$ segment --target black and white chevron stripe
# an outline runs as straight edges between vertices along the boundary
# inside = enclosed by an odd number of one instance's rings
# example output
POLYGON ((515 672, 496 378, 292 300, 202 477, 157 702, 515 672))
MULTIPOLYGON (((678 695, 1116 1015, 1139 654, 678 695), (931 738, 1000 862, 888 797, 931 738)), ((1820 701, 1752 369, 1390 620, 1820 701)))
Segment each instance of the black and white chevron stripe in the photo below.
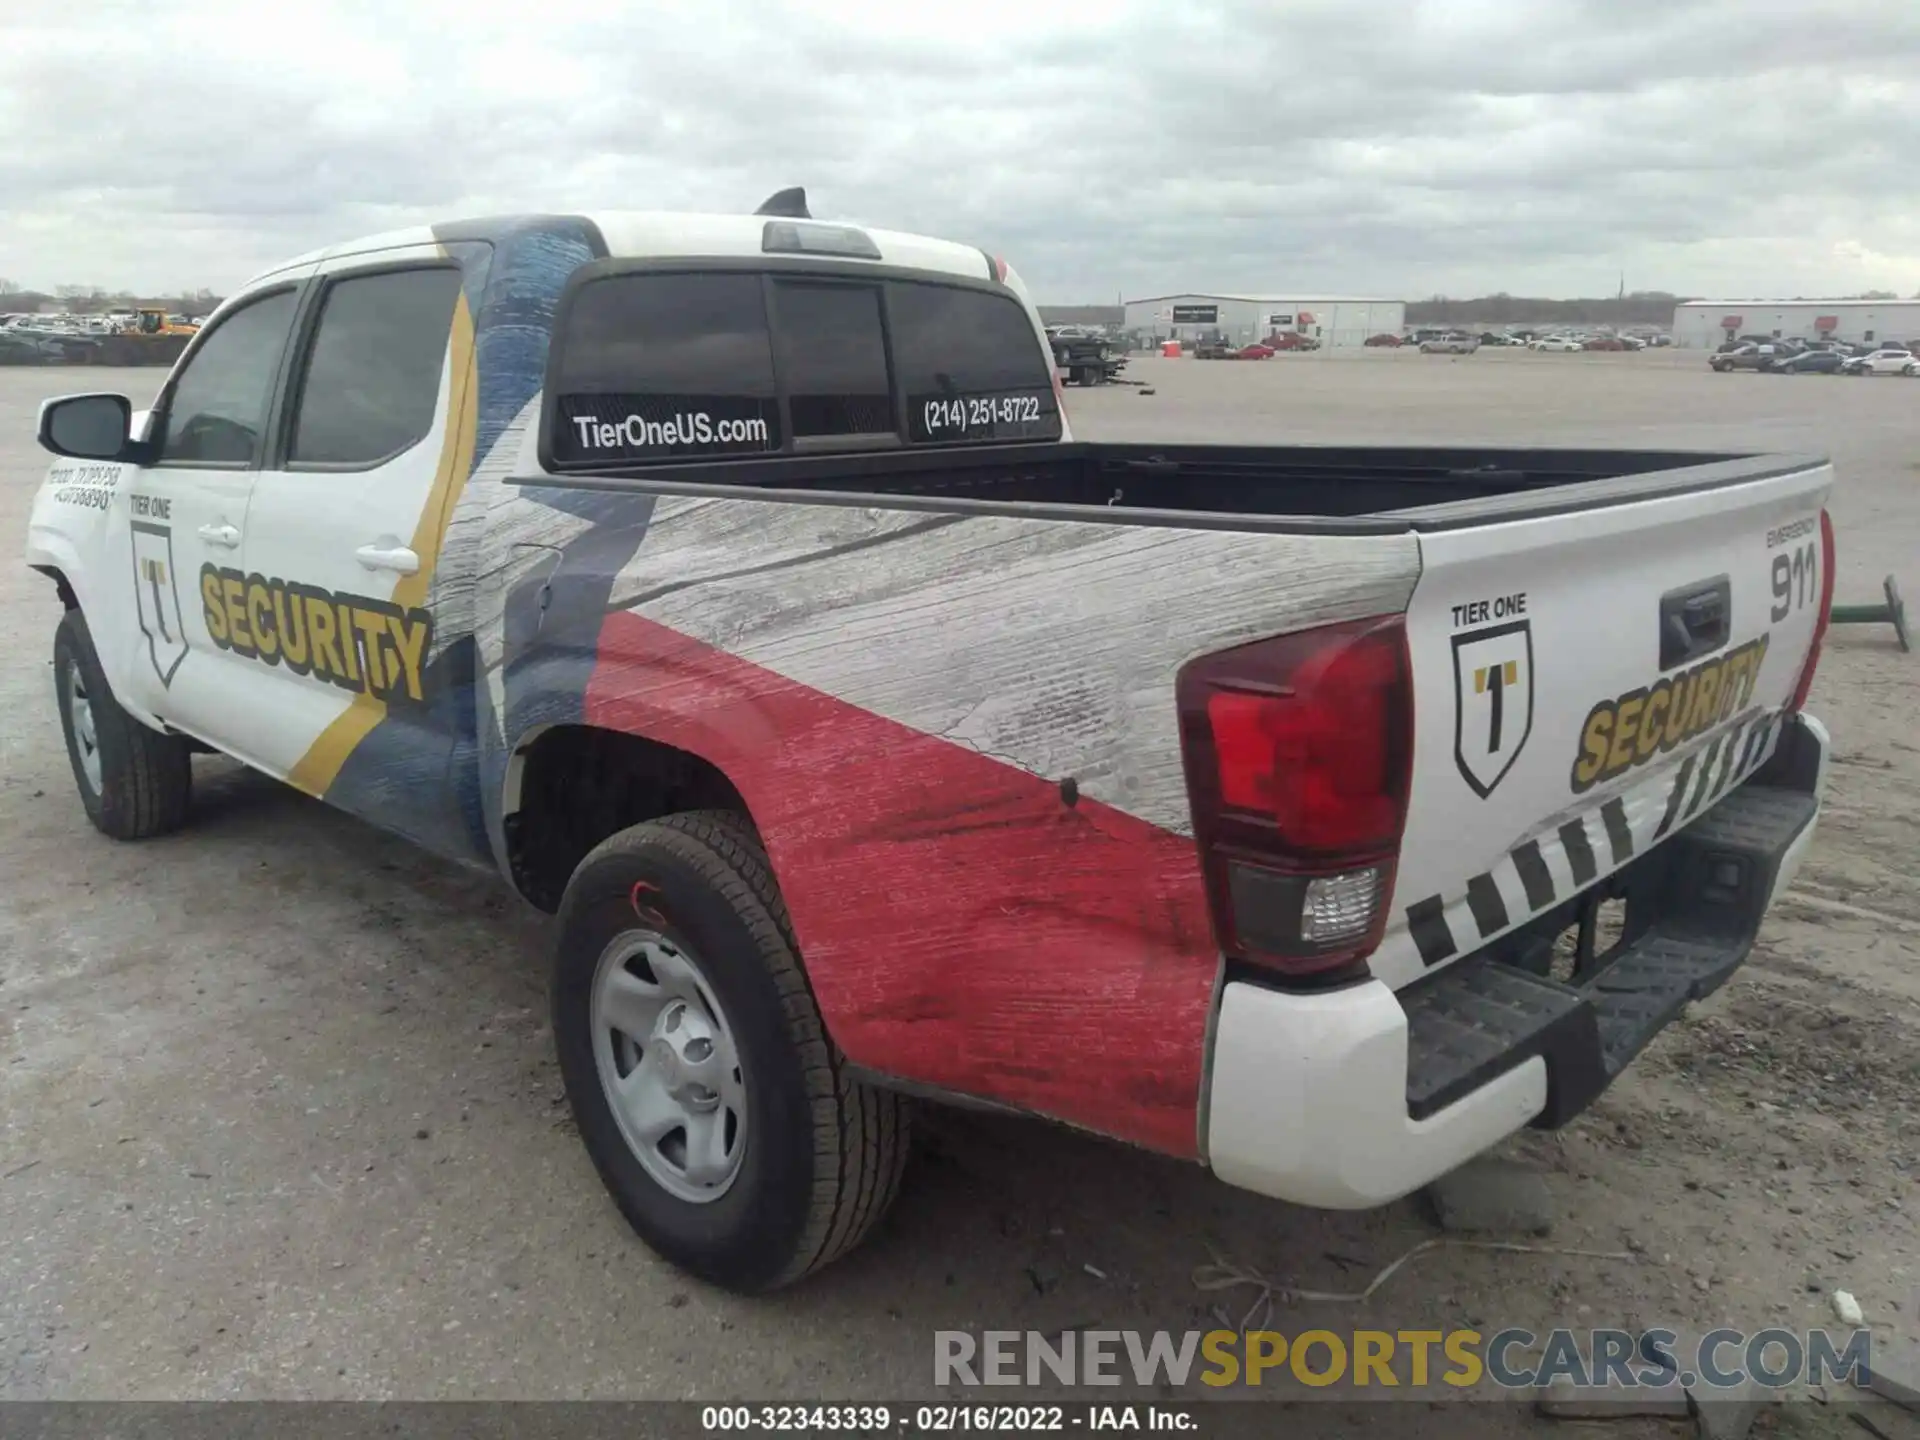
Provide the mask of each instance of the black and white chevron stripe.
POLYGON ((1405 912, 1411 937, 1425 965, 1438 965, 1465 949, 1473 949, 1581 891, 1604 873, 1611 873, 1697 816, 1755 770, 1771 752, 1782 722, 1779 714, 1764 714, 1747 719, 1683 760, 1661 786, 1627 791, 1560 826, 1557 831, 1526 841, 1508 854, 1490 871, 1468 877, 1464 896, 1436 894, 1409 904, 1405 912))

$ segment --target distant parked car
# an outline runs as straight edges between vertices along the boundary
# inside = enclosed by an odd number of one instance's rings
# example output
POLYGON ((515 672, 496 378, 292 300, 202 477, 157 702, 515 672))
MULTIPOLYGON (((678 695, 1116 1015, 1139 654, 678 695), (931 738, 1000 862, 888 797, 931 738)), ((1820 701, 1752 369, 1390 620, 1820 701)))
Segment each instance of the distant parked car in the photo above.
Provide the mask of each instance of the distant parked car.
POLYGON ((1529 348, 1540 352, 1565 353, 1580 352, 1583 348, 1582 342, 1574 338, 1565 336, 1546 336, 1530 342, 1529 348))
POLYGON ((1587 351, 1622 352, 1629 348, 1627 344, 1620 336, 1596 336, 1585 341, 1581 348, 1587 351))
POLYGON ((59 363, 61 357, 52 347, 43 345, 39 337, 29 331, 0 327, 0 365, 34 365, 59 363))
POLYGON ((1450 334, 1422 341, 1419 348, 1422 354, 1473 354, 1481 342, 1475 337, 1463 334, 1450 334))
POLYGON ((1788 358, 1787 353, 1770 343, 1765 345, 1746 345, 1733 350, 1720 352, 1710 357, 1710 366, 1715 372, 1726 373, 1737 370, 1762 371, 1777 359, 1788 358))
POLYGON ((32 332, 47 359, 46 363, 67 364, 95 364, 101 348, 101 337, 78 329, 50 330, 32 332))
POLYGON ((1262 344, 1273 351, 1310 351, 1320 349, 1320 341, 1311 337, 1294 331, 1271 333, 1262 344))
POLYGON ((1831 350, 1810 349, 1796 354, 1778 357, 1764 367, 1766 373, 1787 374, 1839 374, 1847 362, 1847 358, 1831 350))
POLYGON ((1398 348, 1403 342, 1399 336, 1389 333, 1382 332, 1368 337, 1363 343, 1364 347, 1387 348, 1398 348))
POLYGON ((1846 362, 1843 373, 1851 375, 1915 375, 1917 367, 1915 354, 1906 348, 1884 347, 1862 356, 1858 356, 1846 362))

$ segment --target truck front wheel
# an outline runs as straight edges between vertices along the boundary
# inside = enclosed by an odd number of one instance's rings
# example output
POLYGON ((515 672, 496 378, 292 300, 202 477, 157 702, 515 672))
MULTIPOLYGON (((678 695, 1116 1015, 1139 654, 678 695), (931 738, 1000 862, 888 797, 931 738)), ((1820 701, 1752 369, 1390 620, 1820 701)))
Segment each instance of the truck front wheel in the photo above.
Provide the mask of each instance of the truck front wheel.
POLYGON ((799 963, 788 917, 758 840, 738 817, 712 811, 686 813, 627 829, 602 843, 578 866, 562 903, 552 995, 553 1027, 565 1086, 578 1127, 600 1175, 629 1224, 656 1252, 691 1273, 733 1290, 758 1293, 795 1281, 851 1249, 884 1214, 897 1190, 910 1142, 907 1101, 852 1079, 827 1035, 799 963))
POLYGON ((90 821, 102 832, 121 841, 148 838, 177 830, 187 819, 191 793, 191 754, 186 739, 154 730, 127 713, 113 696, 80 610, 67 610, 55 633, 54 666, 59 713, 73 773, 90 821))

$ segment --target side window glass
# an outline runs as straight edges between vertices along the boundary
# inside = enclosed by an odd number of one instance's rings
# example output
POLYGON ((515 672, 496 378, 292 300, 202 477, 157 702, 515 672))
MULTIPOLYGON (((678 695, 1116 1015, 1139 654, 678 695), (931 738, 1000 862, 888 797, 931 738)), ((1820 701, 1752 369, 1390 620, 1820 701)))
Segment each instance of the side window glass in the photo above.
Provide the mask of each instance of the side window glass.
POLYGON ((290 290, 269 296, 229 315, 209 333, 172 386, 158 462, 162 463, 248 466, 258 459, 275 372, 294 319, 295 297, 290 290))
POLYGON ((774 289, 783 385, 788 394, 793 432, 796 438, 897 433, 877 287, 779 282, 774 289))
POLYGON ((428 437, 436 413, 454 309, 461 287, 460 271, 443 267, 353 277, 332 283, 326 294, 300 386, 288 463, 369 468, 394 458, 428 437))

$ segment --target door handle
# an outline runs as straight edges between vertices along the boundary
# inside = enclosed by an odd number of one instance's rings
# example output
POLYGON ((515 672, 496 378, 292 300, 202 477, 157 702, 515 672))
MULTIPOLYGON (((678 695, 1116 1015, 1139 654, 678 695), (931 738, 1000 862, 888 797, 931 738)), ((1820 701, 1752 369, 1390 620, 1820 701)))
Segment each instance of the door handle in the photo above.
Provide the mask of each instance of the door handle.
POLYGON ((385 545, 376 543, 360 547, 355 553, 358 560, 366 569, 391 571, 406 575, 416 574, 420 567, 419 557, 411 548, 400 545, 385 545))
POLYGON ((241 532, 230 524, 223 523, 215 525, 205 525, 198 528, 197 534, 208 544, 230 549, 239 547, 241 539, 241 532))

